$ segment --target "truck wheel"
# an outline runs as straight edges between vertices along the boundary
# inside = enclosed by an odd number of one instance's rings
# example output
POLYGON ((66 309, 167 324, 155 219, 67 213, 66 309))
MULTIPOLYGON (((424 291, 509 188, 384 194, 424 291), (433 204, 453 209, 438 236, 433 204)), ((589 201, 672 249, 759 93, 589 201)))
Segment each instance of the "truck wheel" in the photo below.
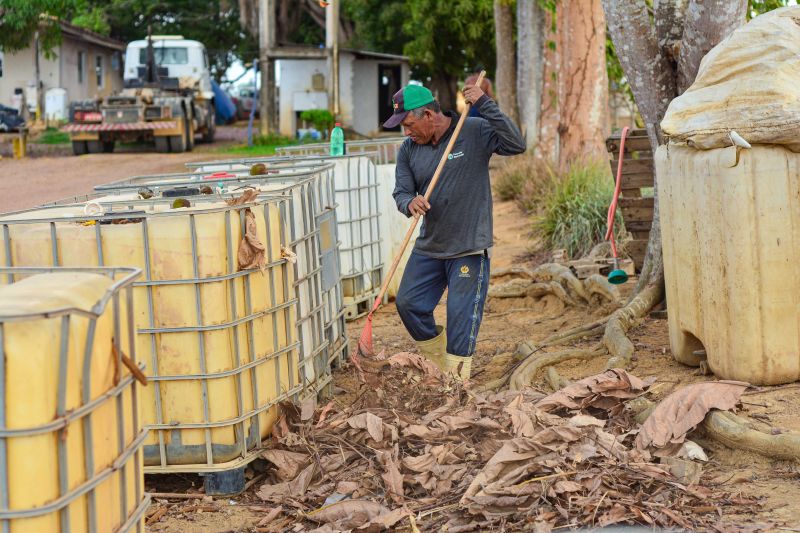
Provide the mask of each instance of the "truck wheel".
POLYGON ((195 134, 193 128, 193 121, 189 121, 187 120, 186 124, 187 142, 186 147, 187 145, 186 151, 192 151, 195 145, 195 134))
POLYGON ((159 153, 168 153, 170 149, 169 138, 165 136, 157 136, 154 138, 156 151, 159 153))
POLYGON ((187 121, 184 117, 183 126, 184 124, 184 130, 182 135, 170 136, 169 137, 170 152, 175 153, 181 153, 187 151, 187 147, 188 143, 187 141, 188 125, 187 121))
POLYGON ((115 141, 111 140, 113 141, 103 141, 102 146, 102 151, 105 153, 113 153, 115 146, 115 141))
POLYGON ((215 137, 216 125, 216 110, 214 104, 211 104, 209 112, 209 116, 208 123, 206 127, 206 131, 203 135, 203 143, 213 143, 215 137))
POLYGON ((103 152, 103 142, 99 141, 86 141, 87 146, 89 154, 98 154, 103 152))
POLYGON ((77 156, 83 155, 88 153, 88 149, 86 141, 72 141, 72 146, 73 154, 77 156))

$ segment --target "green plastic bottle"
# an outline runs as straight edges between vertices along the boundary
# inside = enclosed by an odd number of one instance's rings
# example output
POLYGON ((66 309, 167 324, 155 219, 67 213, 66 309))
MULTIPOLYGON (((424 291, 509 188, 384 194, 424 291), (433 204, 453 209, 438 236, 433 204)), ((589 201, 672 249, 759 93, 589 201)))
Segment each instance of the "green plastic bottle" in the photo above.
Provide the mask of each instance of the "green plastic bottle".
POLYGON ((344 133, 341 127, 340 128, 341 124, 337 122, 335 126, 331 132, 330 139, 330 155, 337 156, 344 155, 344 133))

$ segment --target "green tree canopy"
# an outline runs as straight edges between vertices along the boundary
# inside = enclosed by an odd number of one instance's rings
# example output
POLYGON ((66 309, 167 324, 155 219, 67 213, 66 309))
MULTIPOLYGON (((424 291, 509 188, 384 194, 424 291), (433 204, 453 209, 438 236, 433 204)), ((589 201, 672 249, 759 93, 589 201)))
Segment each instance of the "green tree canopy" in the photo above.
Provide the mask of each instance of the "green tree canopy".
POLYGON ((69 17, 76 9, 76 0, 1 0, 0 5, 0 50, 12 52, 28 48, 38 28, 40 38, 40 46, 46 56, 50 56, 53 48, 59 44, 61 39, 60 27, 58 21, 69 17))
POLYGON ((495 62, 493 8, 493 0, 453 0, 446 2, 435 0, 344 0, 343 13, 354 21, 356 29, 352 46, 383 52, 404 54, 409 57, 414 78, 424 81, 439 92, 440 99, 445 107, 453 107, 458 82, 463 80, 479 64, 483 65, 491 78, 494 74, 495 62))

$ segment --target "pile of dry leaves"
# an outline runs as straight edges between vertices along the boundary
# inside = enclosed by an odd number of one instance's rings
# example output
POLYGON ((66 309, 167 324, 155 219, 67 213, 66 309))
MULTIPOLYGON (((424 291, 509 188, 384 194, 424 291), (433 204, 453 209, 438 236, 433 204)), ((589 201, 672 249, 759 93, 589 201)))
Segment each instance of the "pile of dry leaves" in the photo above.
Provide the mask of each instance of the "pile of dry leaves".
MULTIPOLYGON (((451 533, 492 529, 550 531, 556 528, 608 525, 618 523, 734 531, 720 524, 721 507, 753 504, 702 486, 681 484, 650 456, 653 444, 673 445, 683 440, 680 434, 661 435, 659 431, 673 431, 674 426, 651 427, 646 439, 635 442, 640 429, 624 402, 642 396, 652 382, 615 369, 587 378, 549 395, 529 390, 481 395, 445 381, 435 367, 416 354, 402 353, 386 358, 361 362, 364 385, 356 401, 343 407, 306 405, 298 409, 288 405, 275 430, 275 438, 264 456, 275 468, 257 494, 264 501, 282 507, 271 515, 270 525, 282 530, 329 532, 346 530, 377 531, 399 527, 413 531, 445 530, 451 533)), ((744 386, 731 392, 736 399, 744 386)))

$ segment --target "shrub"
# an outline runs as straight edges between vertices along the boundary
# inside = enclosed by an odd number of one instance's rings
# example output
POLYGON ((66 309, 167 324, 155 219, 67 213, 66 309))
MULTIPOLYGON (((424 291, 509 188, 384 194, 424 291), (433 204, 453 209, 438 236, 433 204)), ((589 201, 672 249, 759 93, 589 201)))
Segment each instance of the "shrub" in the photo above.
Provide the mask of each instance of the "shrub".
MULTIPOLYGON (((552 249, 565 248, 571 257, 575 258, 584 256, 598 243, 605 239, 607 210, 613 195, 613 185, 607 164, 595 163, 589 164, 575 163, 564 173, 555 177, 551 182, 551 187, 544 198, 542 215, 534 224, 534 230, 542 239, 544 244, 552 249)), ((619 209, 615 226, 615 236, 620 243, 625 233, 619 209)))
POLYGON ((550 189, 554 178, 552 169, 545 162, 530 155, 522 155, 506 159, 502 162, 495 179, 494 189, 499 199, 504 201, 516 200, 523 209, 532 212, 538 212, 542 205, 542 200, 550 189))
POLYGON ((301 120, 312 124, 317 131, 328 132, 334 127, 334 117, 327 109, 314 109, 301 112, 300 116, 301 120))
POLYGON ((266 135, 253 135, 253 146, 282 146, 294 144, 296 142, 294 139, 276 134, 270 134, 266 135))

